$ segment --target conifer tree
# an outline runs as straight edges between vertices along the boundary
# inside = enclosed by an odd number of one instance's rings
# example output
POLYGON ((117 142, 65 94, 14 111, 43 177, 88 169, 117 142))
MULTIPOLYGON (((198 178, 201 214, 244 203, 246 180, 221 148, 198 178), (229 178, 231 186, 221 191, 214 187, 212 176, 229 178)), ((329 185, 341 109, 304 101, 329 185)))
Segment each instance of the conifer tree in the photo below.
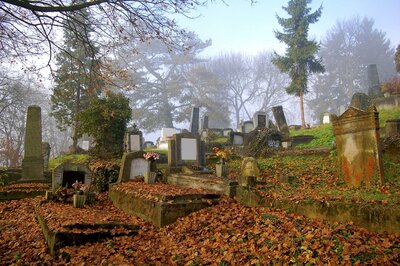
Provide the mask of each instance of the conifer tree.
POLYGON ((308 35, 309 25, 318 21, 322 11, 322 6, 310 14, 311 8, 306 7, 312 0, 290 0, 287 7, 281 7, 289 14, 290 18, 284 18, 277 16, 278 22, 283 28, 283 32, 274 31, 276 38, 287 45, 285 55, 282 56, 275 53, 272 62, 279 68, 281 72, 287 73, 291 79, 291 84, 286 88, 287 94, 295 95, 300 98, 301 123, 304 128, 306 125, 304 115, 304 94, 308 93, 307 85, 309 75, 313 73, 320 73, 324 72, 324 68, 321 63, 321 59, 315 56, 320 46, 314 40, 308 40, 308 35))
POLYGON ((96 97, 102 85, 99 73, 100 67, 99 60, 96 59, 97 50, 90 38, 91 31, 90 26, 89 13, 84 9, 76 12, 72 18, 69 18, 64 22, 69 26, 64 29, 64 46, 56 58, 56 63, 58 68, 55 75, 55 85, 51 96, 52 110, 52 114, 55 118, 60 129, 72 128, 73 151, 76 151, 78 140, 80 136, 79 129, 79 113, 87 108, 91 98, 96 97))

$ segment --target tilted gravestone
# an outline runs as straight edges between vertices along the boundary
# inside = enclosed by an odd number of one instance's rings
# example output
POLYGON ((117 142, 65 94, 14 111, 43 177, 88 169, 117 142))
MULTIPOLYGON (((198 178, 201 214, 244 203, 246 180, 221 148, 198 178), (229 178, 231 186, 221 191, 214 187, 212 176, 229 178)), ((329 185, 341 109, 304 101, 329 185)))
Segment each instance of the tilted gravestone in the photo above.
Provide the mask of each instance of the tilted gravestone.
POLYGON ((368 110, 364 111, 350 106, 340 117, 334 116, 333 119, 334 132, 336 137, 336 143, 337 155, 339 163, 340 174, 346 183, 357 187, 363 185, 368 186, 372 184, 383 183, 383 175, 381 157, 381 149, 379 139, 379 114, 374 106, 370 106, 368 110))
POLYGON ((368 85, 368 95, 371 97, 382 96, 382 93, 380 89, 379 75, 378 74, 377 65, 375 64, 371 64, 367 66, 368 85))
POLYGON ((368 109, 372 104, 372 102, 371 97, 364 93, 354 93, 351 100, 350 106, 357 108, 364 111, 368 110, 368 109))
POLYGON ((197 107, 193 107, 192 110, 191 114, 190 131, 193 134, 197 135, 199 132, 199 108, 197 107))
POLYGON ((277 125, 280 132, 288 136, 289 134, 289 129, 286 120, 283 110, 282 106, 276 106, 271 108, 277 125))
POLYGON ((27 112, 26 125, 25 134, 24 157, 22 161, 22 180, 25 181, 40 180, 44 180, 44 161, 42 155, 42 136, 41 113, 41 108, 38 106, 29 106, 27 112))

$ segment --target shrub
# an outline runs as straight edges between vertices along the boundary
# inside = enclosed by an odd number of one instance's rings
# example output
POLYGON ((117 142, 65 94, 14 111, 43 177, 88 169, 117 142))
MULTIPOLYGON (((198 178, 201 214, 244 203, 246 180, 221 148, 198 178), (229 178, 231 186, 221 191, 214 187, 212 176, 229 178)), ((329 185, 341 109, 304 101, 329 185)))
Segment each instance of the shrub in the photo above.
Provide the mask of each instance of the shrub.
POLYGON ((115 183, 118 179, 120 167, 120 162, 116 161, 104 160, 94 160, 90 162, 89 167, 93 174, 92 177, 92 184, 94 184, 95 189, 99 192, 103 192, 109 190, 109 183, 115 183))

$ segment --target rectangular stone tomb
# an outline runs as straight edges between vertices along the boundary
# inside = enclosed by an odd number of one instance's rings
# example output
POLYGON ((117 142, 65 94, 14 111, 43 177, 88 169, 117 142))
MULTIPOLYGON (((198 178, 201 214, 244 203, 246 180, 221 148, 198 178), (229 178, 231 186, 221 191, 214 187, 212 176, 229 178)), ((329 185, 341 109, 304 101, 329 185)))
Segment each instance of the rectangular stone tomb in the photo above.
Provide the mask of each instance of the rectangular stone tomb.
POLYGON ((49 228, 48 221, 36 210, 36 216, 44 235, 51 254, 53 256, 57 256, 59 250, 65 246, 80 245, 91 242, 97 242, 103 239, 111 238, 119 236, 129 236, 136 235, 140 228, 140 226, 127 224, 117 223, 89 224, 72 224, 63 226, 62 229, 52 230, 49 228))
POLYGON ((121 190, 116 187, 120 186, 118 185, 112 187, 109 193, 109 196, 115 207, 124 211, 125 213, 134 215, 139 217, 154 224, 155 226, 160 227, 173 223, 179 218, 187 216, 191 213, 218 203, 220 195, 212 194, 195 194, 173 195, 158 195, 153 199, 150 197, 141 197, 140 194, 127 190, 121 190))
POLYGON ((213 179, 205 177, 192 176, 183 174, 172 174, 167 177, 167 183, 173 185, 192 188, 197 189, 201 189, 205 190, 222 195, 225 195, 229 197, 233 197, 236 196, 236 189, 238 185, 238 181, 213 179))

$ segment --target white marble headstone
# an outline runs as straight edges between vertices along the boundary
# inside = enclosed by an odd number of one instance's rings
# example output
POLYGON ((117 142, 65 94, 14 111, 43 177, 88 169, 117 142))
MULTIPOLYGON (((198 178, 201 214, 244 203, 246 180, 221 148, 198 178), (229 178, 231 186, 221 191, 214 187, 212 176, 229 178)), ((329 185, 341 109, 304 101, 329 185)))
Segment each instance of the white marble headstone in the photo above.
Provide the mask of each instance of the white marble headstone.
POLYGON ((184 160, 197 160, 197 139, 189 138, 182 138, 181 141, 181 159, 184 160))
POLYGON ((81 145, 83 146, 81 148, 86 151, 90 150, 89 149, 89 144, 90 144, 88 140, 83 140, 81 145))
POLYGON ((248 123, 244 123, 244 133, 248 133, 252 131, 254 128, 253 123, 247 122, 248 123))
POLYGON ((327 124, 331 123, 330 119, 330 115, 328 114, 324 114, 323 119, 323 124, 327 124))
POLYGON ((151 171, 150 170, 150 162, 146 160, 143 158, 136 158, 138 159, 133 159, 131 162, 131 166, 130 170, 129 179, 134 179, 135 176, 144 176, 145 172, 151 171))
POLYGON ((243 136, 239 135, 234 135, 233 138, 233 145, 243 145, 243 136))

